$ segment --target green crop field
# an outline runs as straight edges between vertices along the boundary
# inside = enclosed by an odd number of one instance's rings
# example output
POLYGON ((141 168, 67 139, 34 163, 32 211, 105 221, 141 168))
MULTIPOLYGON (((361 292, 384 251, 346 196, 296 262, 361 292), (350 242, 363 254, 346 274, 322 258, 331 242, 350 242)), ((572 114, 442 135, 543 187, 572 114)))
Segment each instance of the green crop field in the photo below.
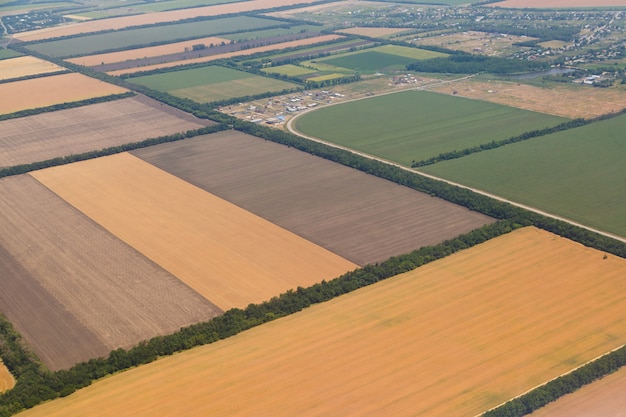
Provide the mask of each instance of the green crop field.
POLYGON ((338 67, 351 69, 358 71, 372 71, 388 69, 393 69, 402 70, 406 65, 418 60, 428 59, 445 56, 447 54, 414 48, 392 45, 386 45, 361 51, 351 52, 332 57, 317 60, 317 62, 338 67))
POLYGON ((159 25, 146 28, 123 30, 101 34, 89 35, 62 40, 43 42, 27 46, 32 50, 53 57, 62 57, 84 55, 90 55, 102 51, 124 48, 139 45, 148 45, 154 43, 160 43, 173 42, 178 39, 184 39, 205 37, 223 33, 249 29, 253 30, 277 25, 282 23, 274 20, 245 16, 178 24, 159 25))
POLYGON ((8 49, 0 49, 0 60, 12 58, 22 56, 22 54, 18 52, 8 49))
POLYGON ((262 72, 272 74, 277 74, 291 76, 297 76, 311 74, 317 71, 306 68, 301 67, 294 65, 289 64, 285 65, 273 67, 269 67, 262 69, 262 72))
POLYGON ((318 32, 322 30, 323 26, 307 25, 298 25, 287 28, 280 28, 266 29, 255 31, 250 31, 225 35, 221 36, 225 39, 232 40, 237 42, 249 40, 261 40, 265 38, 298 33, 303 31, 308 32, 318 32))
POLYGON ((561 123, 567 119, 476 100, 423 91, 406 91, 400 93, 385 95, 322 108, 304 115, 295 121, 295 128, 303 133, 368 153, 409 166, 412 162, 430 158, 444 152, 463 149, 495 140, 502 140, 531 130, 543 128, 561 123))
MULTIPOLYGON (((476 2, 475 0, 406 0, 403 2, 410 3, 430 5, 448 5, 452 6, 470 4, 476 2)), ((394 1, 392 0, 381 0, 384 1, 394 1)))
POLYGON ((623 159, 626 154, 626 142, 623 137, 626 130, 626 115, 608 120, 480 153, 426 167, 422 171, 496 194, 584 224, 626 237, 626 164, 623 159))
POLYGON ((180 97, 188 98, 195 101, 203 103, 276 91, 298 88, 297 84, 282 81, 264 77, 233 69, 216 66, 205 67, 132 78, 128 81, 139 84, 180 97))

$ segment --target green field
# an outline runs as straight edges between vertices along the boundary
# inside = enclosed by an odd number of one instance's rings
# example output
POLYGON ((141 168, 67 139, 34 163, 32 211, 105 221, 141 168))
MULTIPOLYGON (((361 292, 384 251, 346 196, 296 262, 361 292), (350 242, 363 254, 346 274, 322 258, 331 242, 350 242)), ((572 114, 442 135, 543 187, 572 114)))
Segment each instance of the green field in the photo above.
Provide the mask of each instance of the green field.
POLYGON ((414 48, 392 45, 385 45, 369 49, 342 54, 328 58, 319 59, 315 62, 342 68, 345 68, 361 72, 375 71, 388 69, 403 70, 406 65, 419 60, 428 59, 447 56, 447 54, 414 48))
POLYGON ((22 56, 22 54, 18 52, 8 49, 0 48, 0 60, 12 58, 22 56))
POLYGON ((275 20, 244 16, 226 18, 180 24, 159 25, 146 28, 123 30, 101 34, 89 35, 62 40, 46 42, 29 45, 28 49, 53 57, 62 57, 94 54, 101 51, 124 48, 139 45, 149 45, 153 43, 163 43, 172 42, 178 39, 184 39, 206 37, 218 34, 248 29, 253 30, 277 25, 282 23, 275 20))
POLYGON ((250 40, 261 40, 265 38, 298 33, 303 31, 308 32, 318 32, 324 28, 320 26, 310 25, 298 25, 287 28, 278 28, 244 32, 224 35, 220 37, 238 42, 250 40))
POLYGON ((22 11, 26 12, 34 10, 68 8, 76 5, 74 3, 66 2, 38 2, 18 4, 17 5, 13 2, 8 2, 4 5, 0 4, 0 13, 6 13, 14 11, 22 11))
POLYGON ((277 74, 291 76, 297 76, 311 74, 317 71, 310 69, 301 67, 294 65, 289 64, 280 66, 263 68, 261 71, 265 73, 272 74, 277 74))
POLYGON ((529 131, 559 124, 567 120, 562 118, 481 101, 422 91, 406 91, 322 108, 304 115, 295 121, 295 128, 303 133, 410 166, 413 160, 418 161, 449 151, 462 149, 496 140, 501 140, 529 131))
POLYGON ((422 171, 508 198, 581 223, 626 237, 626 164, 624 160, 626 153, 626 142, 624 134, 626 130, 626 115, 608 120, 480 153, 426 167, 422 171))
MULTIPOLYGON (((403 2, 408 3, 422 4, 429 5, 447 5, 452 6, 469 4, 477 2, 474 0, 403 0, 403 2)), ((386 3, 386 1, 393 2, 393 0, 380 0, 386 3)))
POLYGON ((202 103, 260 94, 267 92, 281 91, 287 89, 292 89, 300 87, 295 84, 264 77, 233 69, 216 66, 205 67, 127 79, 128 81, 139 84, 180 97, 187 98, 202 103))

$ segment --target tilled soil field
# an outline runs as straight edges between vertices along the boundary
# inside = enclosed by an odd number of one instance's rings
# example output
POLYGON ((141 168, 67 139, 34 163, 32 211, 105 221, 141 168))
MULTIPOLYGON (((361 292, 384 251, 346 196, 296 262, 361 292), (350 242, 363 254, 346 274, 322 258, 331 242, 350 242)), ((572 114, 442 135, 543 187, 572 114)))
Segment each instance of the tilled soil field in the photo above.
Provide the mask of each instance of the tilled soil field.
POLYGON ((444 201, 311 155, 234 131, 230 131, 196 138, 175 144, 159 146, 137 150, 134 154, 163 169, 306 238, 360 265, 382 261, 392 256, 409 252, 425 245, 435 244, 493 221, 491 218, 444 201))

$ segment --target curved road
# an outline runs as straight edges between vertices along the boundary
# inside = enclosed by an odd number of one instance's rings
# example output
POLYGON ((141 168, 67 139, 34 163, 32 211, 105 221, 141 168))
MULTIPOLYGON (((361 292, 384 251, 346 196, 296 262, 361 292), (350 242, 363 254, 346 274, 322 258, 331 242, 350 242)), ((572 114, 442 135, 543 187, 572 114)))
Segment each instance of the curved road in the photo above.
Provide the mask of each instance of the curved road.
MULTIPOLYGON (((286 127, 288 131, 298 136, 336 148, 345 150, 357 155, 370 159, 385 163, 404 170, 432 179, 444 182, 451 185, 470 190, 477 193, 494 199, 499 201, 508 203, 514 206, 551 218, 563 221, 567 223, 614 239, 626 243, 626 238, 613 234, 589 227, 566 218, 551 214, 536 208, 512 201, 476 188, 470 187, 438 177, 430 175, 385 159, 326 141, 298 132, 293 126, 293 121, 305 114, 318 108, 313 108, 305 111, 293 117, 287 122, 286 127)), ((432 87, 464 80, 473 77, 478 74, 475 74, 452 80, 442 81, 418 87, 412 90, 425 90, 432 87)), ((366 99, 371 97, 364 97, 330 104, 324 107, 341 104, 353 101, 366 99)), ((375 95, 377 96, 398 93, 407 89, 375 95)))

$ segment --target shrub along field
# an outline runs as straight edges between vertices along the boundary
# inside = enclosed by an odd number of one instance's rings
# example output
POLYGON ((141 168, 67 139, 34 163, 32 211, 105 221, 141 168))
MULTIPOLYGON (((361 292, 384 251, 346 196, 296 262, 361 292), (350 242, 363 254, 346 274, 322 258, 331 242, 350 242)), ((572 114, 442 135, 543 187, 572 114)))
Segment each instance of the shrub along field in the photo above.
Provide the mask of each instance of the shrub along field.
POLYGON ((217 66, 208 66, 194 69, 176 71, 128 79, 128 81, 146 86, 156 90, 166 92, 175 96, 186 98, 202 103, 254 95, 274 91, 298 88, 296 84, 264 77, 233 69, 217 66))
POLYGON ((204 21, 184 23, 176 23, 151 27, 116 31, 107 33, 88 35, 67 39, 36 43, 28 46, 30 50, 44 54, 51 57, 62 57, 94 54, 98 52, 116 49, 122 49, 138 45, 149 45, 155 43, 173 41, 180 39, 199 38, 212 36, 221 33, 225 33, 242 30, 252 30, 282 24, 275 20, 247 16, 234 17, 204 21))
POLYGON ((132 153, 187 181, 314 242, 360 265, 384 261, 390 257, 406 253, 425 245, 435 244, 493 221, 491 218, 418 192, 282 145, 276 144, 234 131, 224 132, 138 150, 132 153))
POLYGON ((626 165, 622 157, 626 154, 626 143, 623 139, 626 128, 626 114, 617 117, 519 143, 422 168, 422 171, 502 196, 590 226, 626 237, 626 192, 626 165))
POLYGON ((334 415, 339 409, 345 415, 442 416, 474 416, 626 342, 626 300, 623 296, 623 277, 626 272, 626 260, 612 256, 603 260, 603 253, 532 227, 521 229, 405 273, 255 328, 225 340, 178 354, 97 382, 71 396, 50 402, 18 415, 24 417, 83 415, 116 416, 126 413, 159 417, 174 413, 191 417, 211 415, 248 416, 254 415, 303 416, 334 415))
POLYGON ((322 108, 305 114, 295 120, 295 127, 299 132, 410 166, 413 160, 419 161, 442 153, 509 138, 528 131, 553 126, 568 120, 567 119, 481 101, 422 91, 406 91, 322 108))
POLYGON ((114 155, 30 173, 56 193, 119 238, 168 271, 223 310, 263 301, 297 286, 308 286, 325 279, 331 279, 356 268, 355 264, 323 248, 155 167, 127 153, 114 155))

